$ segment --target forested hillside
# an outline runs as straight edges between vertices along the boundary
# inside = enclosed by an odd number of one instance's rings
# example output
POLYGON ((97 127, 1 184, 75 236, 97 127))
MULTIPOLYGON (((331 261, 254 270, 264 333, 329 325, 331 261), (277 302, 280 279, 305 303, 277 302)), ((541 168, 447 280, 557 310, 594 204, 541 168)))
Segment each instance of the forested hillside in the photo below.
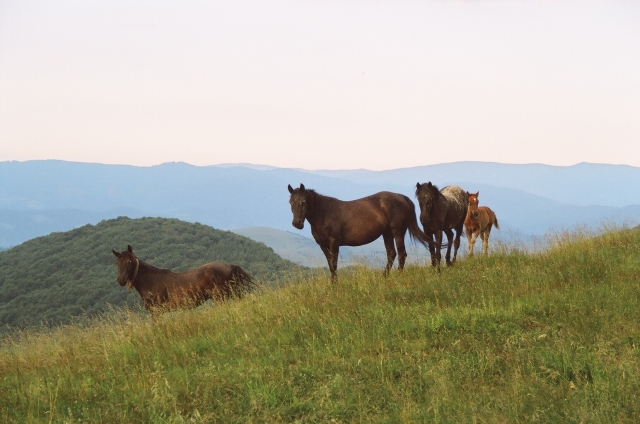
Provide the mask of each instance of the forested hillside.
POLYGON ((122 217, 104 221, 94 226, 88 225, 70 231, 37 238, 0 253, 0 332, 8 326, 18 326, 38 324, 44 321, 50 324, 66 323, 76 316, 101 314, 111 305, 120 306, 124 304, 133 305, 140 302, 137 292, 129 292, 117 284, 115 260, 111 250, 122 251, 130 244, 140 259, 155 266, 181 271, 212 261, 217 261, 237 264, 254 276, 258 283, 273 284, 301 268, 275 254, 272 249, 239 235, 200 224, 189 223, 175 219, 151 218, 132 219, 122 217))

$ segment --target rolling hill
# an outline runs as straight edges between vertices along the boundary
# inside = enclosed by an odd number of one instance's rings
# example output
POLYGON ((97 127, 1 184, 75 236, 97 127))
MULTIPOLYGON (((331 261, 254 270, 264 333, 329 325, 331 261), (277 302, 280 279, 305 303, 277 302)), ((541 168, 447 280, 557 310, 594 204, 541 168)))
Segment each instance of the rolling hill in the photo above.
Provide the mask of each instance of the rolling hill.
POLYGON ((260 243, 230 232, 217 230, 206 225, 189 223, 175 219, 153 218, 132 219, 122 217, 104 221, 96 225, 88 225, 66 232, 36 238, 8 250, 0 252, 0 326, 18 326, 38 324, 44 321, 50 324, 66 323, 79 316, 101 314, 111 306, 132 305, 140 303, 137 291, 130 292, 116 283, 115 261, 111 250, 123 251, 129 243, 140 258, 153 265, 178 271, 187 269, 212 261, 226 262, 240 265, 263 284, 275 284, 292 272, 299 272, 301 267, 276 255, 273 250, 260 243))

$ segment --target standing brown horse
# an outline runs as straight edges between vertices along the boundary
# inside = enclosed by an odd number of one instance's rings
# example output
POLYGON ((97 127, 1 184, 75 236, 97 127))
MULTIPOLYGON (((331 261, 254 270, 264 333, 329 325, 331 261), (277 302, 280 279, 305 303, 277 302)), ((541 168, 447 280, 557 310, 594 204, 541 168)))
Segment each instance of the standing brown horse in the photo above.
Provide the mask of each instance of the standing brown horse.
POLYGON ((128 250, 119 253, 112 249, 115 256, 118 270, 118 283, 122 286, 126 286, 130 289, 135 288, 141 297, 145 307, 153 316, 160 312, 185 307, 195 307, 209 299, 218 298, 228 298, 235 295, 240 296, 253 286, 252 277, 238 266, 216 262, 212 262, 184 272, 174 272, 170 270, 157 268, 138 259, 129 244, 128 250))
POLYGON ((492 226, 495 225, 496 229, 500 229, 496 215, 489 207, 483 206, 478 207, 479 199, 478 201, 479 191, 474 194, 467 192, 469 207, 467 215, 464 223, 469 247, 469 255, 473 255, 474 244, 479 234, 482 240, 483 254, 488 255, 488 242, 492 226))
POLYGON ((433 266, 440 270, 441 251, 433 246, 442 246, 442 232, 447 235, 448 244, 445 258, 447 265, 451 265, 455 262, 468 206, 466 192, 456 185, 445 187, 441 190, 430 182, 424 184, 416 183, 416 196, 419 202, 421 211, 420 218, 425 233, 431 240, 435 236, 435 243, 430 244, 430 253, 433 266), (452 240, 454 247, 453 261, 450 258, 452 240), (454 241, 452 228, 457 232, 454 241))
POLYGON ((395 259, 398 255, 398 268, 402 271, 407 256, 404 239, 408 229, 411 238, 427 246, 433 242, 418 228, 414 203, 406 196, 390 192, 381 192, 355 201, 344 201, 319 194, 312 190, 307 190, 302 183, 299 188, 294 189, 288 184, 294 228, 303 229, 305 219, 309 222, 314 239, 320 246, 327 260, 332 279, 335 280, 340 246, 359 246, 373 242, 382 235, 387 253, 388 262, 385 268, 385 276, 389 273, 395 259))

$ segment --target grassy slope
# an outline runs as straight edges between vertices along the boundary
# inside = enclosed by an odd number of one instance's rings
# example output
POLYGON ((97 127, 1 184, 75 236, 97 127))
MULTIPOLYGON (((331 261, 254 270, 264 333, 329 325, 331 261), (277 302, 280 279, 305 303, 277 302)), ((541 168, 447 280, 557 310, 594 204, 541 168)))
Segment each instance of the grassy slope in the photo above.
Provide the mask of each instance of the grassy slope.
POLYGON ((166 315, 155 324, 136 313, 113 314, 84 328, 69 326, 47 333, 27 333, 16 339, 6 339, 0 348, 0 420, 11 422, 57 421, 126 422, 251 422, 303 420, 307 422, 373 422, 634 422, 640 414, 640 230, 625 230, 591 238, 558 239, 556 245, 544 253, 532 255, 515 252, 497 253, 487 258, 468 258, 438 275, 430 268, 410 267, 385 279, 379 270, 360 268, 344 273, 334 286, 321 277, 217 306, 166 315))

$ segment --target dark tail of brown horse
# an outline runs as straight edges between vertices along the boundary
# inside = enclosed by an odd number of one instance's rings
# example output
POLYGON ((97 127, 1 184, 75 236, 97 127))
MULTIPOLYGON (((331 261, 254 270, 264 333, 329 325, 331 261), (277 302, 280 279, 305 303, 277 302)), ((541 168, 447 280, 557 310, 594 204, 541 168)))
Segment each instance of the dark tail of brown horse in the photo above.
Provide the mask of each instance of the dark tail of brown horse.
MULTIPOLYGON (((433 240, 429 237, 419 228, 415 214, 410 217, 408 228, 409 234, 412 241, 419 241, 425 248, 429 249, 430 245, 434 244, 433 240)), ((447 248, 448 244, 444 245, 441 245, 440 248, 447 248)))
MULTIPOLYGON (((414 215, 409 218, 409 226, 407 227, 409 231, 409 235, 413 241, 418 240, 421 244, 429 250, 429 246, 431 246, 435 244, 432 239, 423 232, 418 225, 418 218, 414 215)), ((443 249, 450 245, 447 243, 442 243, 439 248, 443 249)), ((496 219, 496 227, 498 226, 498 222, 496 219)))

